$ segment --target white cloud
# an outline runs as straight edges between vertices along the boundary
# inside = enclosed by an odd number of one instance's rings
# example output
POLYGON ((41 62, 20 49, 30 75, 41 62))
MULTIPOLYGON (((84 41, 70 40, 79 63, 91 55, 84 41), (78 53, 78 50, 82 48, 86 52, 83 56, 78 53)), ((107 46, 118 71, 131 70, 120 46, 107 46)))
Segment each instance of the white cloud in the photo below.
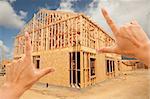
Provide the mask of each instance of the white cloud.
POLYGON ((0 40, 0 48, 2 51, 2 48, 4 53, 8 53, 9 52, 9 48, 5 45, 4 44, 2 40, 0 40))
MULTIPOLYGON (((20 11, 20 15, 17 15, 13 8, 9 2, 5 0, 6 1, 0 1, 0 26, 10 28, 19 28, 23 27, 23 26, 25 22, 26 21, 21 20, 24 19, 26 17, 27 13, 23 11, 20 11)), ((16 1, 14 0, 8 0, 12 2, 12 1, 16 1)))
POLYGON ((101 13, 101 7, 105 6, 104 5, 108 8, 111 13, 113 9, 111 9, 111 7, 114 8, 116 5, 117 7, 117 4, 111 5, 109 4, 108 0, 93 0, 89 5, 85 12, 83 12, 90 16, 92 20, 93 20, 98 24, 104 28, 107 32, 111 32, 110 28, 109 28, 104 19, 101 13))
POLYGON ((27 15, 28 13, 22 10, 19 11, 20 17, 22 19, 24 19, 27 15))
POLYGON ((11 3, 12 3, 16 1, 17 0, 7 0, 11 3))
POLYGON ((4 44, 2 40, 0 40, 0 61, 2 59, 2 55, 4 55, 3 58, 12 59, 13 53, 12 55, 13 51, 9 51, 11 50, 4 44))
POLYGON ((61 0, 60 5, 60 7, 56 10, 60 10, 72 12, 75 10, 71 7, 73 6, 73 2, 79 1, 77 0, 61 0))
POLYGON ((2 0, 0 1, 4 1, 12 3, 16 2, 16 0, 2 0))

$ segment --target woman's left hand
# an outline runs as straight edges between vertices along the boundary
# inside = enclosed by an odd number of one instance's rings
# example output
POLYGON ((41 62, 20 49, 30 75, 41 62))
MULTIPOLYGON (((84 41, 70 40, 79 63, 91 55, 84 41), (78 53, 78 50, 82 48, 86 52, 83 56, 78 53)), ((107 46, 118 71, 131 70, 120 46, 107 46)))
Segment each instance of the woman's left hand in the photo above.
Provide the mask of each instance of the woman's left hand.
POLYGON ((25 34, 25 41, 26 45, 25 52, 25 56, 16 61, 14 61, 8 65, 6 67, 6 81, 2 87, 0 91, 0 98, 3 99, 17 99, 27 90, 32 87, 32 85, 42 77, 45 75, 50 73, 54 71, 55 70, 50 67, 43 69, 40 70, 36 68, 32 62, 31 40, 30 39, 29 34, 27 31, 25 34))

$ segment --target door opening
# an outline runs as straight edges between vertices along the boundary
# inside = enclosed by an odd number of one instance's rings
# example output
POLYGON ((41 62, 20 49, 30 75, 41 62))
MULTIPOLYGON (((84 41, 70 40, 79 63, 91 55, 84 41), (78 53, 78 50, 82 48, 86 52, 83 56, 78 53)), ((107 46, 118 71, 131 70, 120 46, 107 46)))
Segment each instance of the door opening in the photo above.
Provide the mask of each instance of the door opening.
POLYGON ((37 69, 40 69, 40 56, 33 56, 33 63, 37 69))
POLYGON ((40 67, 40 60, 36 60, 36 68, 39 69, 40 67))
POLYGON ((80 52, 71 52, 70 55, 70 86, 73 87, 80 87, 80 81, 81 83, 80 78, 81 80, 80 73, 80 52))
POLYGON ((90 58, 90 64, 91 72, 91 76, 94 76, 95 74, 95 59, 94 58, 90 58))

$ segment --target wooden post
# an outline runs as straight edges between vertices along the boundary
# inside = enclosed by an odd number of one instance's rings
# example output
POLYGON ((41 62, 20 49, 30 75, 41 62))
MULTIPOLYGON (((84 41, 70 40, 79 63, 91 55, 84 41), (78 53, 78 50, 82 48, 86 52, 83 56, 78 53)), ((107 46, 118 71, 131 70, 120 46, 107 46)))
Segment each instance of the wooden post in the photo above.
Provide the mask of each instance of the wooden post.
POLYGON ((62 48, 62 23, 60 23, 60 48, 62 48))
POLYGON ((74 24, 72 24, 72 31, 74 33, 75 32, 75 41, 76 43, 75 43, 75 62, 76 62, 76 87, 78 87, 77 82, 78 82, 78 76, 77 73, 78 73, 78 68, 77 68, 77 60, 78 60, 78 57, 77 56, 78 56, 78 49, 77 49, 78 48, 78 45, 77 45, 77 33, 76 33, 76 29, 78 28, 76 26, 78 26, 76 25, 76 20, 75 19, 73 21, 74 24), (73 26, 75 26, 74 28, 73 26), (75 31, 74 30, 75 29, 75 31), (75 24, 75 25, 74 25, 75 24))
POLYGON ((54 38, 53 33, 54 29, 54 25, 51 25, 51 49, 53 49, 54 38))
POLYGON ((32 27, 33 25, 32 30, 32 34, 33 32, 32 37, 32 51, 34 52, 35 47, 34 49, 35 41, 35 37, 34 39, 35 35, 35 21, 36 15, 34 14, 33 20, 32 23, 33 21, 32 27))
POLYGON ((64 21, 62 28, 63 28, 62 32, 64 36, 64 46, 62 47, 66 47, 66 21, 64 21))
POLYGON ((87 48, 88 46, 88 41, 89 43, 88 38, 88 34, 89 36, 88 32, 88 28, 87 21, 85 21, 85 37, 84 44, 87 48))
MULTIPOLYGON (((44 35, 43 30, 44 29, 42 28, 41 27, 41 50, 45 49, 44 48, 43 41, 44 41, 43 37, 44 37, 43 33, 44 35)), ((42 17, 41 14, 40 17, 42 17)), ((43 23, 42 25, 43 28, 43 26, 43 23)), ((36 36, 37 36, 37 35, 36 34, 36 36)), ((37 46, 36 45, 36 47, 37 47, 37 46)))
POLYGON ((56 42, 57 44, 56 39, 56 24, 54 24, 54 50, 56 47, 56 42))
MULTIPOLYGON (((83 82, 84 84, 84 76, 86 75, 83 75, 84 70, 83 66, 84 68, 83 64, 84 66, 83 60, 84 56, 83 55, 83 51, 80 51, 80 87, 83 88, 84 86, 83 82)), ((80 16, 79 18, 80 26, 79 28, 80 32, 79 30, 80 34, 80 39, 79 39, 82 47, 83 43, 83 30, 82 32, 83 28, 82 16, 80 16)), ((77 28, 77 30, 78 30, 78 29, 77 28)))
POLYGON ((88 53, 88 63, 89 75, 88 73, 89 77, 88 80, 89 78, 88 85, 91 84, 91 74, 90 61, 90 53, 88 53))
POLYGON ((67 31, 68 35, 68 47, 70 47, 70 20, 67 21, 68 27, 67 31))
POLYGON ((80 51, 80 87, 83 88, 84 87, 84 83, 83 85, 84 81, 83 80, 84 78, 83 71, 84 73, 83 68, 83 64, 84 66, 83 60, 84 56, 83 55, 83 51, 80 51))
POLYGON ((109 60, 109 73, 109 77, 111 77, 111 71, 110 70, 112 69, 111 66, 111 60, 109 60))
POLYGON ((60 23, 58 23, 58 38, 57 36, 58 40, 58 45, 57 45, 59 49, 60 47, 60 30, 61 26, 60 28, 60 23))
POLYGON ((49 36, 50 38, 49 33, 49 27, 47 27, 46 30, 46 43, 45 41, 46 45, 46 50, 50 49, 49 48, 49 36))
POLYGON ((82 29, 83 31, 83 26, 82 15, 80 15, 79 20, 80 24, 79 22, 80 26, 79 28, 80 36, 80 40, 79 38, 81 46, 83 46, 83 33, 82 29))
POLYGON ((73 19, 71 19, 71 30, 70 30, 72 35, 71 39, 72 37, 71 41, 72 39, 71 44, 73 47, 73 19))
POLYGON ((70 74, 71 78, 71 86, 73 86, 73 54, 72 56, 73 52, 71 52, 71 65, 70 63, 71 67, 70 69, 71 71, 71 76, 70 74))

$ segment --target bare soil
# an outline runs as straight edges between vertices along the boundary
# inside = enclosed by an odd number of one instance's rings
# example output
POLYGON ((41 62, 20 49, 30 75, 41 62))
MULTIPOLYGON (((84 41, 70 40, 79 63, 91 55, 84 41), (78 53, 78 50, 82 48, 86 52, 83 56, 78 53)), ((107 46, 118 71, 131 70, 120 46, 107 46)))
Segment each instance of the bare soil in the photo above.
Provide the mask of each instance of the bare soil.
MULTIPOLYGON (((49 86, 47 89, 45 85, 39 84, 34 85, 34 86, 21 97, 21 99, 150 99, 149 97, 150 85, 150 71, 146 70, 137 70, 135 71, 129 71, 125 73, 126 75, 115 78, 109 79, 99 83, 93 86, 87 87, 89 88, 80 89, 70 88, 54 86, 49 86)), ((3 77, 0 77, 0 86, 3 82, 3 77)))

